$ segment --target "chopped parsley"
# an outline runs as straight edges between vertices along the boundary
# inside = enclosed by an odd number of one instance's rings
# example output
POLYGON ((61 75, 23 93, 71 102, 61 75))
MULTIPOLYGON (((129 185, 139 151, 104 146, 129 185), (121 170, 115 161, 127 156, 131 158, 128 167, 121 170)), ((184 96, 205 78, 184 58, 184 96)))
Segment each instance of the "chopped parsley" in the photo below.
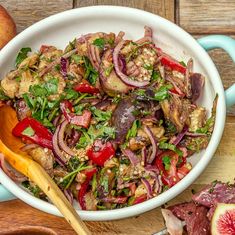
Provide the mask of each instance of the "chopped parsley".
POLYGON ((171 160, 169 156, 164 156, 162 159, 165 169, 166 170, 170 170, 171 162, 171 160))
POLYGON ((126 137, 126 140, 128 140, 133 137, 136 137, 138 129, 140 128, 141 124, 140 120, 135 120, 133 123, 132 127, 129 129, 126 137))
POLYGON ((171 150, 175 152, 180 156, 183 156, 183 152, 179 149, 173 144, 162 142, 159 143, 159 148, 162 149, 167 149, 171 150))
POLYGON ((162 101, 170 97, 169 96, 168 90, 172 88, 172 86, 170 85, 165 85, 163 86, 162 86, 156 91, 154 96, 154 100, 158 101, 162 101))
POLYGON ((94 45, 100 48, 101 49, 103 49, 105 45, 105 39, 103 38, 98 38, 93 41, 93 45, 94 45))
POLYGON ((25 48, 21 48, 21 49, 18 54, 16 58, 15 64, 17 68, 19 65, 20 65, 23 60, 27 58, 28 53, 32 51, 31 48, 27 47, 25 48))
POLYGON ((98 73, 92 66, 90 61, 87 57, 83 57, 85 68, 85 76, 84 74, 85 79, 87 79, 91 85, 95 85, 98 77, 98 73))

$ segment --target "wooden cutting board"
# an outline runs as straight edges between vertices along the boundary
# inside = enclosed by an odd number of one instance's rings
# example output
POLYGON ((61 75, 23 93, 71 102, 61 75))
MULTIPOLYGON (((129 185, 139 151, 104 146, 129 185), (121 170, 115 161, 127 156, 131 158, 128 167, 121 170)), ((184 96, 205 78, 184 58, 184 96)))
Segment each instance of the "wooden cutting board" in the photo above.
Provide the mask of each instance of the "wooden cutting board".
MULTIPOLYGON (((58 12, 77 7, 100 4, 119 5, 140 8, 154 13, 160 15, 177 23, 196 37, 200 37, 201 35, 225 33, 235 38, 235 0, 203 0, 199 1, 189 0, 98 0, 49 0, 45 1, 27 0, 22 1, 14 0, 0 0, 0 4, 7 8, 17 23, 18 32, 41 19, 58 12)), ((63 219, 45 213, 35 209, 18 200, 0 203, 0 235, 27 234, 48 234, 69 235, 75 234, 67 223, 63 219)), ((182 202, 190 199, 192 189, 197 190, 216 179, 226 181, 232 181, 235 177, 235 109, 233 108, 228 111, 228 116, 223 137, 218 149, 210 164, 201 176, 196 180, 194 184, 170 203, 182 202)), ((93 234, 102 234, 107 235, 118 234, 149 235, 159 230, 164 226, 159 207, 151 211, 135 217, 118 221, 100 222, 86 222, 93 234)), ((210 53, 221 75, 225 88, 235 82, 235 65, 225 52, 218 49, 210 53)))

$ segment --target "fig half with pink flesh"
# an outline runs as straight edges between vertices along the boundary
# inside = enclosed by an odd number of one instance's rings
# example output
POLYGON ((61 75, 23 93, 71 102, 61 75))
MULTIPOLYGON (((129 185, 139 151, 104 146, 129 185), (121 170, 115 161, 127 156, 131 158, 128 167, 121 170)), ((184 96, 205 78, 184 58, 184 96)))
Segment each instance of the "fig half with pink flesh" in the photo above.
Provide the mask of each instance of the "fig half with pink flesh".
POLYGON ((212 235, 235 235, 235 204, 228 204, 220 203, 218 204, 213 216, 211 226, 211 231, 212 235))

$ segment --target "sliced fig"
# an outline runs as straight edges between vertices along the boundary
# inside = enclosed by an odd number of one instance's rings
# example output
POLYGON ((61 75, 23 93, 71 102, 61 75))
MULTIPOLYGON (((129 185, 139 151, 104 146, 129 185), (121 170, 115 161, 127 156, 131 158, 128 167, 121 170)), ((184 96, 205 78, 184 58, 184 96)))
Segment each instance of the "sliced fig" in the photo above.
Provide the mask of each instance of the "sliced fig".
POLYGON ((112 58, 112 50, 110 49, 105 52, 102 58, 102 60, 100 68, 100 82, 103 89, 107 94, 111 96, 115 96, 117 94, 123 93, 127 93, 133 87, 128 86, 120 80, 120 79, 116 74, 115 70, 113 69, 112 58))
POLYGON ((235 233, 235 204, 229 204, 219 203, 217 206, 217 207, 213 216, 211 226, 211 233, 214 235, 234 235, 235 233))

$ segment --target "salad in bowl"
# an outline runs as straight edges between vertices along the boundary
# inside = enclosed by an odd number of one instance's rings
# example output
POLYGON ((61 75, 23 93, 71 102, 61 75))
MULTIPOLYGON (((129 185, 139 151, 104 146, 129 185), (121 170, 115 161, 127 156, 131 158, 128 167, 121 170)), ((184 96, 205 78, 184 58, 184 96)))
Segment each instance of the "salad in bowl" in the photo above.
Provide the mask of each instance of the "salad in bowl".
MULTIPOLYGON (((217 95, 211 112, 208 118, 208 110, 196 102, 203 95, 204 75, 193 70, 193 60, 183 61, 178 61, 166 53, 154 43, 152 36, 152 29, 146 25, 144 36, 138 40, 131 40, 125 37, 125 33, 121 31, 117 34, 100 32, 87 34, 73 40, 62 50, 52 45, 42 45, 38 51, 32 53, 29 47, 22 48, 16 58, 15 69, 11 71, 1 80, 0 93, 0 105, 9 105, 15 109, 19 121, 12 131, 13 135, 22 139, 25 145, 22 149, 44 168, 64 193, 72 204, 75 199, 82 210, 108 210, 126 207, 143 202, 157 196, 175 185, 191 171, 192 166, 188 158, 194 154, 207 147, 214 128, 217 95)), ((45 195, 38 186, 12 168, 1 154, 1 165, 5 173, 40 199, 47 200, 45 195)))

